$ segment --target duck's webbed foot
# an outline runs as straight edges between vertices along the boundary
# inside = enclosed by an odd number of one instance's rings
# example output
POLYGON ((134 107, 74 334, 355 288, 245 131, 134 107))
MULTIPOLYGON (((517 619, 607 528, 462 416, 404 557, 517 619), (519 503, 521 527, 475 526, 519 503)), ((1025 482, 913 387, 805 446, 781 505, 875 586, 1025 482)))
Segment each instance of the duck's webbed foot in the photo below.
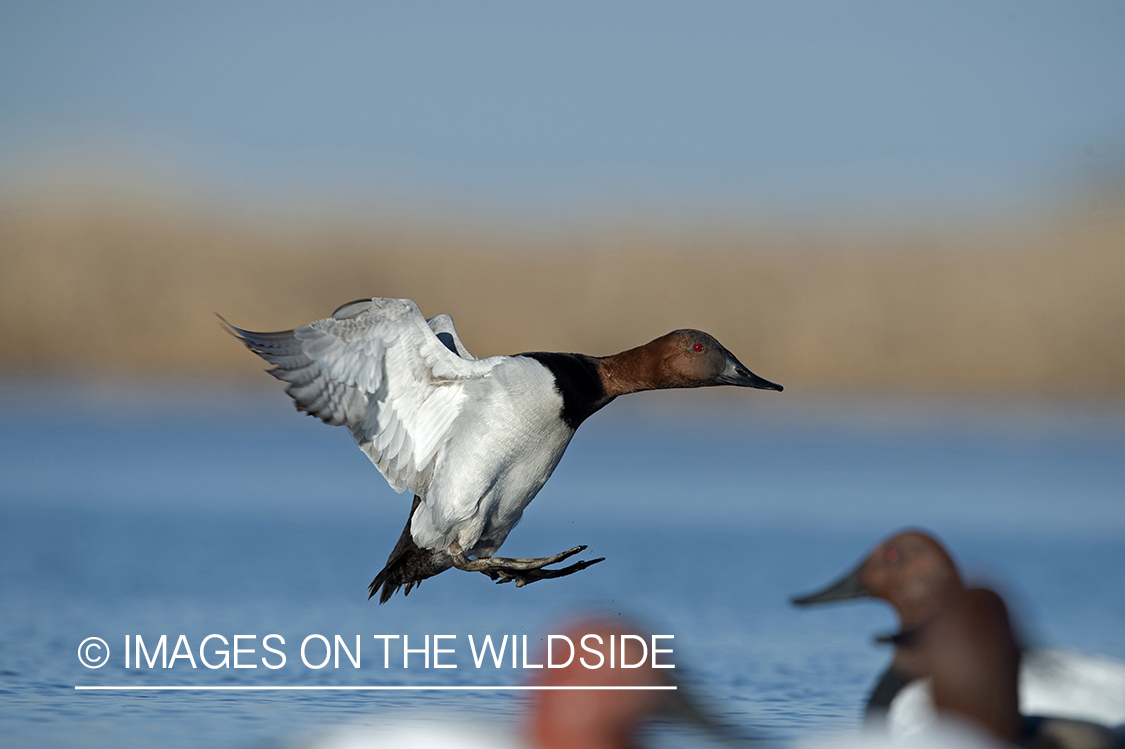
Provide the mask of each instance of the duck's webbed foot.
POLYGON ((456 543, 450 549, 454 567, 461 570, 481 572, 499 584, 514 582, 518 588, 539 580, 561 577, 576 573, 604 560, 604 558, 578 562, 563 568, 550 570, 544 568, 549 565, 562 561, 586 549, 586 544, 548 557, 538 558, 509 558, 495 557, 476 559, 469 559, 456 543))

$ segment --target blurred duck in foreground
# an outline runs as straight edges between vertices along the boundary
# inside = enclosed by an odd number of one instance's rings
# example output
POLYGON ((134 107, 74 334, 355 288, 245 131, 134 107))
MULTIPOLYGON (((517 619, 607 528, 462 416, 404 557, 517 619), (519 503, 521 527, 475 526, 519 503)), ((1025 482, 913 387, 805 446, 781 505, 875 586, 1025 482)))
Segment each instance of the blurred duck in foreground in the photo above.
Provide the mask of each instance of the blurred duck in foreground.
MULTIPOLYGON (((676 746, 733 747, 761 747, 764 743, 714 719, 685 696, 683 690, 671 678, 671 670, 653 668, 651 658, 636 668, 613 667, 585 668, 576 656, 566 667, 540 670, 512 731, 479 722, 479 718, 460 719, 447 714, 419 715, 412 720, 398 718, 386 725, 344 729, 303 747, 310 749, 409 749, 424 747, 499 749, 632 749, 643 745, 642 731, 652 721, 676 721, 685 730, 676 736, 676 746)), ((590 642, 608 643, 611 639, 621 643, 620 659, 626 657, 622 635, 648 637, 637 628, 597 619, 576 622, 561 632, 576 644, 589 634, 601 638, 590 642)), ((631 649, 627 657, 630 663, 637 661, 631 649)))
POLYGON ((1012 630, 1006 606, 1000 596, 991 590, 976 588, 959 592, 944 609, 918 628, 900 633, 893 638, 899 648, 910 653, 931 687, 933 704, 942 720, 961 722, 971 730, 981 732, 986 738, 1036 749, 1120 749, 1125 746, 1125 734, 1091 722, 1062 718, 1026 718, 1020 715, 1019 680, 1021 653, 1012 630))
MULTIPOLYGON (((878 545, 856 569, 822 591, 792 599, 799 606, 866 598, 879 598, 893 605, 899 617, 900 633, 888 638, 895 646, 894 659, 871 693, 866 706, 867 719, 878 722, 885 718, 891 735, 906 736, 933 722, 935 698, 926 678, 935 671, 935 651, 943 640, 955 638, 942 633, 948 628, 960 638, 975 615, 988 624, 981 641, 972 641, 966 646, 967 652, 988 653, 997 659, 1009 644, 997 632, 1004 631, 1014 649, 1016 640, 1003 610, 1003 625, 977 612, 997 605, 983 602, 984 595, 976 592, 965 602, 966 588, 951 556, 933 536, 919 530, 898 534, 878 545), (953 623, 939 623, 954 604, 961 608, 950 614, 953 623), (927 647, 919 647, 915 635, 931 629, 924 639, 927 647)), ((1019 696, 1017 713, 1027 716, 1050 716, 1113 726, 1125 725, 1125 662, 1060 650, 1030 650, 1014 655, 1018 690, 1013 686, 1010 694, 1019 696)), ((1044 719, 1028 717, 1023 724, 1029 729, 1044 719)), ((984 681, 974 687, 984 690, 984 681)), ((1009 739, 1010 730, 1002 738, 1009 739)))
POLYGON ((699 330, 679 329, 638 347, 608 357, 543 352, 475 359, 462 344, 448 314, 426 319, 412 300, 375 298, 346 303, 331 315, 293 330, 262 333, 226 326, 250 350, 275 366, 269 373, 284 382, 297 407, 331 425, 343 425, 397 493, 408 489, 415 497, 406 525, 386 564, 368 588, 383 604, 402 586, 405 596, 421 581, 452 568, 483 573, 498 583, 514 581, 516 586, 576 573, 603 559, 581 561, 559 569, 546 569, 586 549, 583 545, 542 559, 508 559, 494 556, 558 464, 573 435, 583 421, 621 395, 655 389, 731 386, 781 391, 782 387, 755 375, 713 337, 699 330))
MULTIPOLYGON (((533 692, 525 714, 524 733, 528 746, 538 749, 569 749, 575 747, 594 749, 624 749, 640 746, 640 728, 649 720, 675 721, 692 732, 698 740, 709 739, 708 746, 762 746, 763 741, 743 735, 736 729, 716 720, 685 694, 685 689, 672 680, 673 671, 653 668, 650 661, 640 668, 632 669, 611 668, 587 669, 576 660, 563 669, 543 669, 536 685, 553 688, 533 692), (615 691, 586 690, 581 687, 609 688, 615 691)), ((606 642, 613 638, 625 645, 621 635, 640 634, 639 630, 610 621, 595 620, 570 626, 565 634, 576 643, 587 633, 596 634, 606 642)))

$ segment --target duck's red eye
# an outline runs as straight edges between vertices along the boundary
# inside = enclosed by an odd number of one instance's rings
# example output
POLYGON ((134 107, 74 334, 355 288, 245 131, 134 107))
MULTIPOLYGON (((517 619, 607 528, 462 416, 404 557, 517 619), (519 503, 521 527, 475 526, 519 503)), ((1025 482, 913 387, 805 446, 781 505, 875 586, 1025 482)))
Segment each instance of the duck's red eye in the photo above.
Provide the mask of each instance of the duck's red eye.
POLYGON ((899 551, 895 548, 891 548, 886 551, 884 555, 885 560, 889 563, 893 564, 899 561, 901 556, 899 551))
POLYGON ((703 344, 699 343, 695 343, 693 346, 693 350, 696 352, 701 352, 704 348, 703 344))

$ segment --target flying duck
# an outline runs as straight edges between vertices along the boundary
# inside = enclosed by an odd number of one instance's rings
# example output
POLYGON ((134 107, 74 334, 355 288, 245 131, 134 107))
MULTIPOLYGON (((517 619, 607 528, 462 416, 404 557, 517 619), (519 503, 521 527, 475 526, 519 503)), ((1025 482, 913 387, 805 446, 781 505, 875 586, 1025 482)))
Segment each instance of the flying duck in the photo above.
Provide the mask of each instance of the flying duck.
MULTIPOLYGON (((924 628, 963 597, 967 588, 953 559, 940 542, 930 534, 917 529, 899 533, 877 545, 855 569, 821 591, 792 599, 801 606, 874 597, 891 603, 899 617, 900 634, 879 639, 895 645, 894 658, 870 694, 866 707, 866 718, 877 723, 885 718, 892 735, 910 734, 934 719, 933 698, 925 680, 929 666, 920 659, 918 648, 907 647, 911 633, 924 628)), ((1022 651, 1019 660, 1019 709, 1024 716, 1052 716, 1115 726, 1125 724, 1125 663, 1110 658, 1054 649, 1031 649, 1022 651)), ((1028 718, 1024 722, 1042 719, 1028 718)))
POLYGON ((268 373, 284 382, 297 407, 331 425, 343 425, 396 492, 410 491, 414 498, 408 521, 386 564, 369 586, 369 598, 379 592, 383 604, 402 586, 405 594, 422 581, 452 567, 483 573, 499 583, 514 581, 517 588, 538 580, 573 574, 605 559, 581 561, 562 568, 545 569, 585 550, 585 545, 543 558, 515 559, 494 556, 527 507, 551 475, 581 422, 619 396, 644 390, 729 385, 779 391, 783 388, 752 373, 713 337, 699 330, 679 329, 638 347, 607 357, 541 352, 476 359, 466 351, 448 314, 425 319, 416 303, 407 299, 373 298, 347 303, 328 317, 292 330, 268 333, 252 332, 223 324, 252 351, 274 366, 268 373))

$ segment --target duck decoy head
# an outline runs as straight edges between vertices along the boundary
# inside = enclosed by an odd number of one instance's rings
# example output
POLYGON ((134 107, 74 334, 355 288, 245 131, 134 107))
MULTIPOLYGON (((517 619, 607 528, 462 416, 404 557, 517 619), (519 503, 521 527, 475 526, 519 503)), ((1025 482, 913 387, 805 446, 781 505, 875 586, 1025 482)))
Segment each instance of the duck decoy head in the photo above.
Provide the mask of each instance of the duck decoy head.
POLYGON ((795 605, 807 605, 870 597, 886 600, 897 609, 903 629, 909 628, 927 620, 947 605, 964 587, 956 567, 949 555, 937 540, 925 532, 913 530, 900 533, 878 545, 857 568, 821 591, 792 599, 795 605))
POLYGON ((641 663, 624 666, 627 657, 631 661, 647 650, 636 644, 649 639, 648 632, 628 622, 597 617, 577 620, 562 628, 564 635, 581 649, 581 657, 539 672, 525 715, 524 734, 530 745, 542 749, 569 749, 573 747, 608 749, 628 749, 637 746, 637 735, 643 723, 651 719, 676 720, 724 746, 770 746, 764 737, 746 734, 712 715, 673 678, 674 671, 653 665, 655 661, 641 655, 641 663), (613 640, 619 642, 616 668, 603 659, 599 668, 590 668, 583 659, 599 662, 590 652, 609 652, 613 640), (626 639, 631 653, 626 656, 626 639))

